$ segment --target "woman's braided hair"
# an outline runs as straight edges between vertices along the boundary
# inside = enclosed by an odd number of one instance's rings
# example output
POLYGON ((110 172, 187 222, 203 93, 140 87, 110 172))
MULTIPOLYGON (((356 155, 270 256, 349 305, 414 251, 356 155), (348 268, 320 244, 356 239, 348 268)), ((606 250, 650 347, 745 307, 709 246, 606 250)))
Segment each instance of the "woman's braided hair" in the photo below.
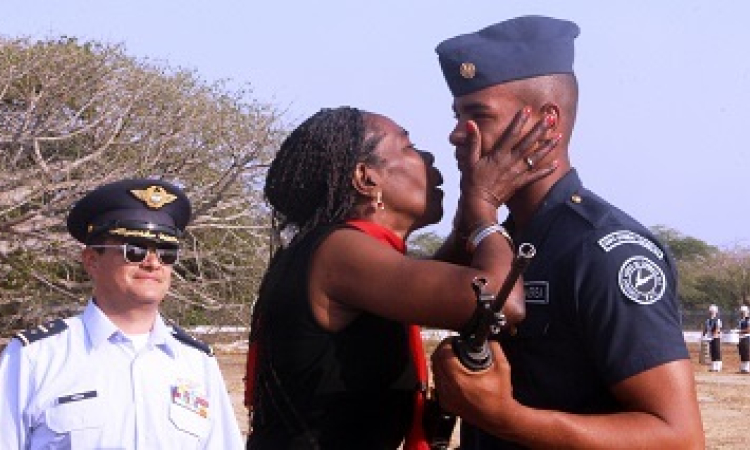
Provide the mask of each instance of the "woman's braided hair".
MULTIPOLYGON (((274 231, 276 240, 284 230, 296 231, 293 242, 298 241, 309 231, 320 225, 338 223, 348 218, 358 196, 350 181, 357 162, 364 162, 376 166, 382 161, 374 152, 383 135, 367 128, 369 113, 350 107, 341 107, 333 109, 322 109, 299 125, 283 142, 268 171, 264 189, 265 197, 273 209, 274 231)), ((250 342, 256 341, 264 335, 266 327, 261 326, 261 319, 274 287, 285 274, 278 247, 273 253, 269 267, 261 283, 259 295, 252 312, 250 342)))
POLYGON ((324 108, 300 124, 283 142, 268 171, 264 189, 265 197, 273 209, 275 228, 277 233, 290 230, 296 231, 296 240, 318 225, 337 223, 349 217, 358 195, 352 186, 351 178, 357 163, 366 162, 377 165, 379 159, 373 152, 382 137, 376 133, 367 133, 367 113, 352 107, 324 108))

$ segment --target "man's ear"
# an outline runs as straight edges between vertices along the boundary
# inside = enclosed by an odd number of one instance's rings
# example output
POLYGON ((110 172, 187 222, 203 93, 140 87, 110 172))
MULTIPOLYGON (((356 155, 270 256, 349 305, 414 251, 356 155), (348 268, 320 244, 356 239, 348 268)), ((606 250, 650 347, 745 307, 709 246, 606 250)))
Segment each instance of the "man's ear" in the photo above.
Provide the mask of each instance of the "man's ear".
POLYGON ((352 178, 352 184, 355 190, 363 196, 372 197, 374 196, 374 192, 380 183, 380 176, 373 168, 364 163, 359 162, 356 166, 352 178))
POLYGON ((99 255, 94 248, 86 247, 81 252, 81 260, 84 267, 87 273, 91 274, 92 270, 97 268, 99 255))

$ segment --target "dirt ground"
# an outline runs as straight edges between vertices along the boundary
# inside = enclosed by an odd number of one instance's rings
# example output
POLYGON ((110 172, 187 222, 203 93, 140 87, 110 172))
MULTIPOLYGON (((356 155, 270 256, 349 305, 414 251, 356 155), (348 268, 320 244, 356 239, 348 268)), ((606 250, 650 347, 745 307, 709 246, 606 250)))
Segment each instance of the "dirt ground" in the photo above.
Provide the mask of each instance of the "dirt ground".
MULTIPOLYGON (((748 436, 748 428, 750 424, 750 375, 738 374, 739 363, 736 345, 724 344, 722 349, 723 357, 723 371, 719 373, 708 372, 708 367, 699 363, 699 343, 688 343, 692 358, 698 390, 698 398, 702 415, 707 449, 750 449, 750 436, 748 436)), ((242 403, 243 388, 242 381, 245 369, 245 353, 236 347, 227 349, 217 346, 217 356, 235 407, 235 411, 243 433, 248 433, 247 413, 242 403)))

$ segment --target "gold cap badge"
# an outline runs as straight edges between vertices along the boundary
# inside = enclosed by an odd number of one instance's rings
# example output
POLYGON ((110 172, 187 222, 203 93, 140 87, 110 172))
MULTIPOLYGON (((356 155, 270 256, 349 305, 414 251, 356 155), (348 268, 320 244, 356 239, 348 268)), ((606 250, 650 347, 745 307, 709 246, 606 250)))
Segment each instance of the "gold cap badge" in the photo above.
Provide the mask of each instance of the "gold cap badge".
POLYGON ((581 196, 577 194, 573 194, 571 197, 571 201, 574 203, 578 204, 582 202, 582 198, 581 196))
POLYGON ((172 202, 177 199, 177 196, 169 193, 161 186, 151 186, 143 190, 134 189, 130 191, 134 196, 145 203, 149 208, 158 209, 172 202))
POLYGON ((474 78, 474 77, 476 73, 476 68, 474 64, 469 62, 466 62, 461 64, 460 69, 460 73, 463 78, 470 79, 474 78))

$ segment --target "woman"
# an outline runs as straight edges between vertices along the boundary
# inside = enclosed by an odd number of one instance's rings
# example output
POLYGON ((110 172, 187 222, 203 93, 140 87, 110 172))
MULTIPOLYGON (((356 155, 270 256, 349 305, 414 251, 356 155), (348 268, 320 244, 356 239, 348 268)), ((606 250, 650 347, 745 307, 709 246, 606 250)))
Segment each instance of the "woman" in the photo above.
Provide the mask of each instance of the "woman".
MULTIPOLYGON (((442 253, 454 260, 466 259, 468 266, 436 261, 412 259, 404 255, 404 242, 412 231, 439 221, 442 215, 442 178, 429 153, 416 149, 405 130, 387 117, 347 107, 321 110, 296 128, 282 145, 269 170, 264 191, 278 225, 275 229, 291 242, 275 255, 262 284, 253 319, 251 341, 259 345, 256 375, 254 379, 252 432, 248 440, 248 449, 322 448, 395 449, 403 442, 412 424, 417 375, 406 324, 459 330, 469 322, 477 304, 471 281, 484 276, 489 291, 496 294, 507 272, 514 253, 506 237, 496 232, 497 210, 515 190, 554 171, 554 165, 539 168, 527 162, 541 159, 556 143, 546 137, 550 127, 541 119, 532 129, 528 107, 516 114, 511 132, 488 155, 479 155, 481 140, 475 122, 468 123, 472 146, 455 151, 462 171, 460 213, 455 223, 469 236, 469 250, 463 250, 464 242, 442 253)), ((522 287, 519 283, 512 294, 513 304, 523 305, 522 287)))

